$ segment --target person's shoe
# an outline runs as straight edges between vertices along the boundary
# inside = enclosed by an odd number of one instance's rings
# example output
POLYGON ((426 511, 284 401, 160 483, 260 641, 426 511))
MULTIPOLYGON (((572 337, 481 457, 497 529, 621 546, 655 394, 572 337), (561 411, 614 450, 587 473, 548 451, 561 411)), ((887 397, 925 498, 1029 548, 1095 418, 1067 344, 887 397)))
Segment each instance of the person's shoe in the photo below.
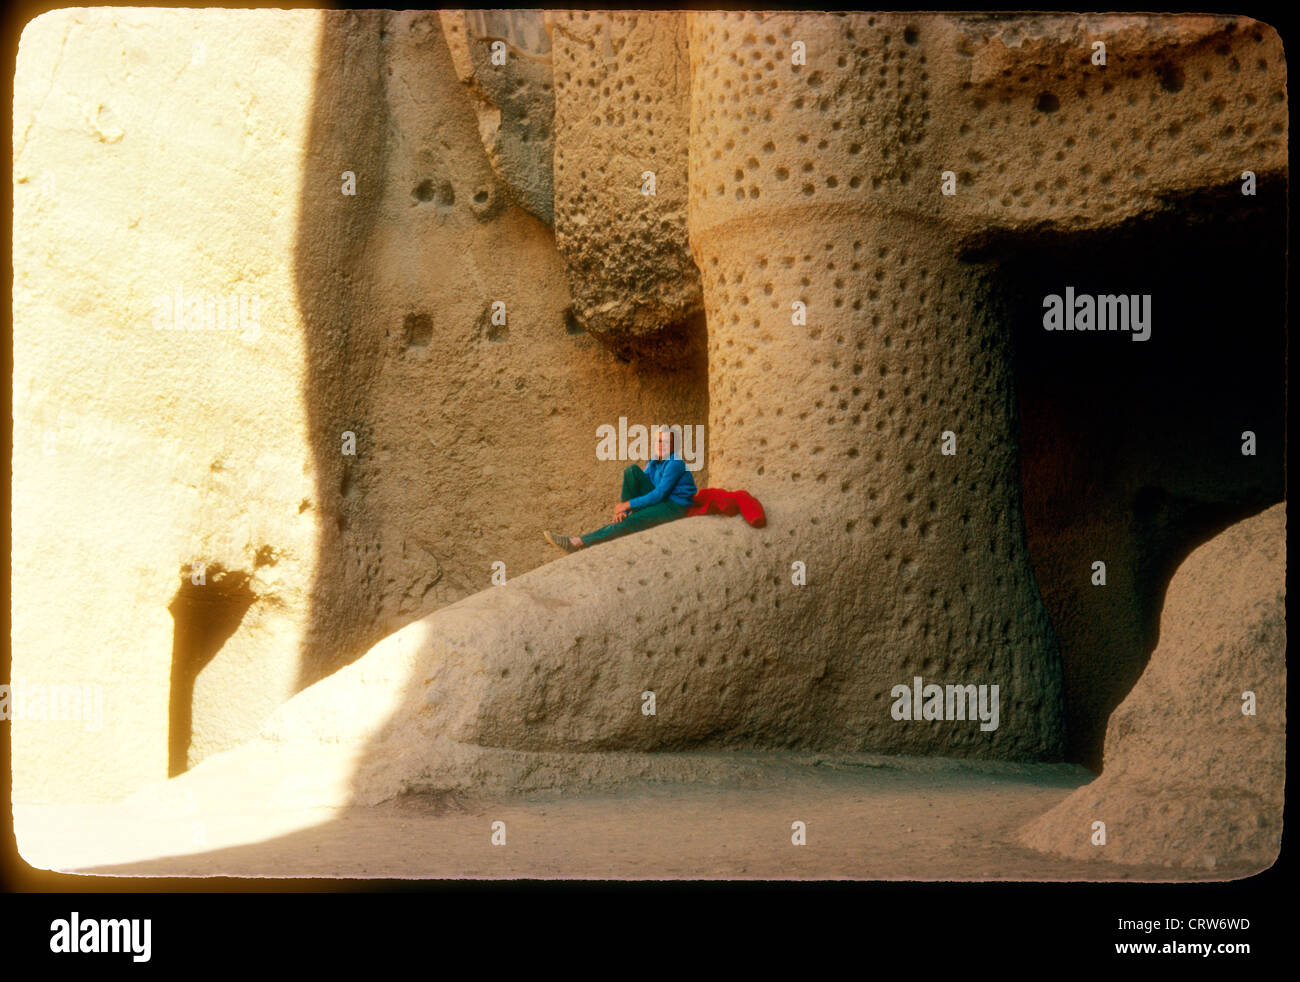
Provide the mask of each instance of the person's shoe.
POLYGON ((544 532, 545 539, 552 545, 565 552, 574 552, 581 548, 573 545, 570 540, 571 536, 561 535, 548 531, 544 532))

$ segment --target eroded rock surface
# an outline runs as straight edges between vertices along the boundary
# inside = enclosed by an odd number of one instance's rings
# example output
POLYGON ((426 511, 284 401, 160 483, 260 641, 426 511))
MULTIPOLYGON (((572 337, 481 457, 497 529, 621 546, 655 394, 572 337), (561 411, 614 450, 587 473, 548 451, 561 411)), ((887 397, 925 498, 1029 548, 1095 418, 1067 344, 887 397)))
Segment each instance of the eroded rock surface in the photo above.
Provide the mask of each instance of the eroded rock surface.
POLYGON ((547 14, 551 29, 556 93, 556 241, 566 261, 576 318, 588 329, 619 351, 654 347, 654 334, 687 320, 701 310, 700 278, 691 257, 687 224, 690 71, 684 14, 671 11, 552 11, 547 14))
POLYGON ((553 155, 555 102, 552 81, 551 46, 541 10, 442 10, 440 16, 443 33, 457 73, 472 97, 482 143, 496 175, 523 208, 550 226, 554 221, 553 155))
POLYGON ((1220 534, 1191 554, 1170 583, 1162 616, 1160 641, 1142 677, 1108 722, 1102 775, 1023 829, 1021 840, 1031 848, 1079 859, 1185 867, 1249 867, 1250 873, 1271 866, 1280 849, 1285 774, 1286 674, 1285 574, 1286 508, 1282 502, 1220 534), (1105 845, 1094 844, 1095 822, 1105 822, 1105 845))

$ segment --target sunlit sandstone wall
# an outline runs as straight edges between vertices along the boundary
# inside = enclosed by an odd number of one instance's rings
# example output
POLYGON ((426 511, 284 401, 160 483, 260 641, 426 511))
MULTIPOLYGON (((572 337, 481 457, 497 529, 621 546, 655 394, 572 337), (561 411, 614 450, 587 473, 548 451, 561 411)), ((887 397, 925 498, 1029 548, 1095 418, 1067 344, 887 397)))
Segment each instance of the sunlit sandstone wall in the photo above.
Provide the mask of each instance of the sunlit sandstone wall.
POLYGON ((14 113, 14 409, 12 599, 13 676, 20 686, 88 685, 102 702, 102 728, 87 720, 16 719, 13 725, 14 794, 24 800, 112 798, 167 770, 174 623, 169 607, 199 561, 216 604, 232 593, 218 567, 244 573, 256 597, 225 657, 256 669, 234 673, 224 700, 235 716, 255 721, 292 693, 318 537, 313 515, 299 504, 317 498, 304 449, 308 416, 300 385, 305 346, 295 301, 291 260, 320 18, 302 13, 71 9, 46 13, 26 26, 18 49, 14 113), (217 320, 230 301, 235 323, 217 320))
POLYGON ((272 708, 419 615, 488 586, 496 561, 513 577, 551 557, 541 528, 584 531, 606 521, 625 462, 596 458, 598 425, 706 422, 702 337, 671 369, 618 359, 574 320, 563 267, 550 230, 518 206, 487 164, 469 97, 455 74, 436 13, 62 10, 34 19, 21 38, 15 92, 15 376, 13 674, 35 696, 51 685, 91 686, 89 719, 14 721, 15 792, 22 800, 109 799, 251 736, 272 708), (155 297, 243 298, 258 322, 227 330, 157 327, 155 297), (491 324, 492 301, 505 301, 507 324, 491 324), (206 564, 203 585, 191 582, 193 562, 206 564), (344 455, 344 433, 356 435, 356 455, 344 455), (355 175, 356 195, 344 195, 345 171, 355 175))

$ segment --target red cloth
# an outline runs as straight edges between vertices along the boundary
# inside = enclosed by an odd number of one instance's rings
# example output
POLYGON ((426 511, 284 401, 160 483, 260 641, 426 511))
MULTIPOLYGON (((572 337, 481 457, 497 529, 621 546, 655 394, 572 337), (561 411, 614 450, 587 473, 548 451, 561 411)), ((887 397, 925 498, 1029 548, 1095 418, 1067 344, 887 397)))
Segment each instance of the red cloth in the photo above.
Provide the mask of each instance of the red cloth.
POLYGON ((732 516, 740 513, 751 527, 763 527, 766 522, 764 510, 758 500, 744 490, 731 491, 715 488, 706 488, 698 490, 693 499, 694 503, 688 509, 686 516, 713 514, 732 516))

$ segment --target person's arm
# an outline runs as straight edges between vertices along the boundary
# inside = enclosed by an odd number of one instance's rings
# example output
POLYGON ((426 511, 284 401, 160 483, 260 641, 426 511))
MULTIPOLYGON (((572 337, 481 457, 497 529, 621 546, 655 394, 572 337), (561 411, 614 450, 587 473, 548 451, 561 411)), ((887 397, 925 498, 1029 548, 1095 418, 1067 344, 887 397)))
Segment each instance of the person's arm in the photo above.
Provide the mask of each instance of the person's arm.
POLYGON ((685 465, 682 459, 674 457, 664 461, 653 479, 655 489, 645 494, 629 500, 629 505, 635 510, 657 503, 663 500, 669 495, 685 472, 685 465))

